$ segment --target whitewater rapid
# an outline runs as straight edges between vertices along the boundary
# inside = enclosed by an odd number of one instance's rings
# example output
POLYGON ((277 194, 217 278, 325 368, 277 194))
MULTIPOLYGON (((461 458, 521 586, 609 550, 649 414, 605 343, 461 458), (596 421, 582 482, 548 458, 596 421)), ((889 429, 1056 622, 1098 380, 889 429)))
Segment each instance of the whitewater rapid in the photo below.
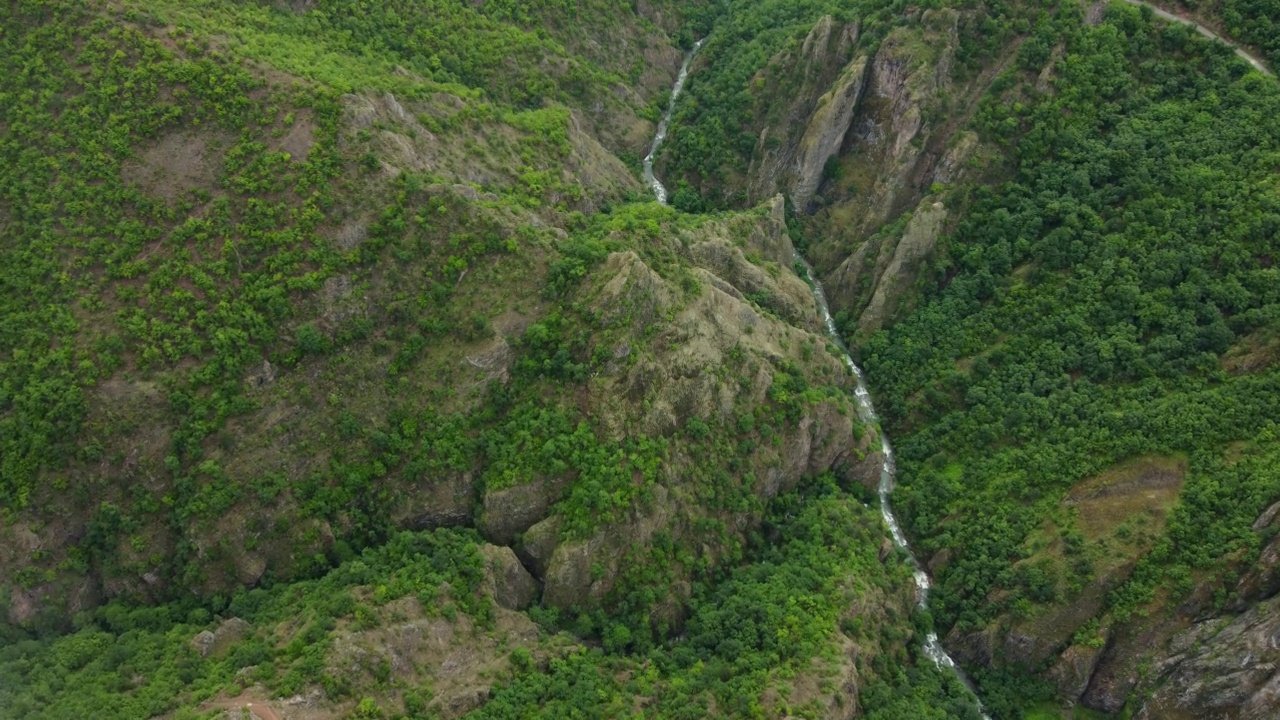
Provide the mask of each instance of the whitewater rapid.
MULTIPOLYGON (((913 553, 899 522, 893 512, 890 497, 895 483, 896 469, 893 452, 888 436, 883 432, 861 369, 855 364, 839 335, 822 286, 806 260, 797 253, 795 260, 803 266, 815 300, 821 312, 828 336, 839 349, 845 363, 855 378, 855 395, 858 414, 863 423, 876 429, 880 440, 883 459, 878 485, 878 493, 881 515, 890 532, 894 545, 904 551, 912 570, 917 592, 917 604, 922 609, 927 609, 930 586, 930 579, 913 553)), ((990 720, 984 711, 972 683, 941 644, 936 632, 929 631, 923 646, 925 652, 938 666, 948 668, 972 694, 983 717, 990 720)))
POLYGON ((655 175, 654 170, 654 160, 661 146, 667 135, 669 124, 676 106, 677 100, 682 92, 688 76, 690 65, 696 54, 705 42, 705 38, 696 42, 691 50, 685 57, 670 95, 667 108, 660 121, 649 151, 643 161, 643 176, 645 181, 652 189, 659 203, 666 204, 668 195, 665 187, 655 175))
MULTIPOLYGON (((881 514, 896 547, 904 551, 912 570, 917 591, 917 604, 922 609, 927 609, 930 579, 912 552, 899 522, 893 513, 890 498, 895 478, 895 466, 893 452, 888 438, 880 429, 880 424, 861 369, 855 364, 839 335, 823 289, 806 260, 797 253, 795 260, 803 266, 817 304, 822 314, 828 336, 840 350, 844 361, 856 380, 855 393, 857 410, 862 421, 877 430, 884 459, 878 485, 878 492, 881 514)), ((667 190, 653 172, 653 161, 667 135, 668 127, 679 97, 687 80, 691 62, 704 43, 704 39, 696 42, 684 60, 671 93, 667 109, 659 124, 648 155, 644 159, 644 180, 651 186, 658 203, 667 204, 667 190)), ((989 720, 972 683, 942 646, 936 633, 930 630, 923 645, 924 652, 938 667, 949 669, 972 695, 983 718, 989 720)))

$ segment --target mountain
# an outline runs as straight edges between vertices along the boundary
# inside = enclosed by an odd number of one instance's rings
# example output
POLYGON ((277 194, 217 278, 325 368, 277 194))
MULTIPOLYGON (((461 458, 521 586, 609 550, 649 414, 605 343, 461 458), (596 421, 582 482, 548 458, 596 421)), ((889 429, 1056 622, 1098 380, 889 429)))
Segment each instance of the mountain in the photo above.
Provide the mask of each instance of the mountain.
MULTIPOLYGON (((0 608, 0 716, 201 718, 255 705, 258 717, 969 717, 1022 717, 1263 718, 1280 708, 1273 672, 1280 459, 1276 246, 1280 223, 1280 86, 1223 46, 1135 5, 742 0, 456 2, 24 0, 1 10, 0 145, 0 608), (672 205, 655 203, 640 170, 681 64, 702 38, 655 163, 672 205), (877 507, 885 435, 897 449, 893 502, 916 556, 894 546, 877 507), (861 411, 843 347, 862 365, 883 424, 861 411), (935 631, 966 673, 936 663, 924 646, 935 631), (836 318, 830 337, 816 296, 824 286, 836 318), (934 587, 920 604, 915 557, 934 587)), ((1262 5, 1195 7, 1196 18, 1271 64, 1262 5)))

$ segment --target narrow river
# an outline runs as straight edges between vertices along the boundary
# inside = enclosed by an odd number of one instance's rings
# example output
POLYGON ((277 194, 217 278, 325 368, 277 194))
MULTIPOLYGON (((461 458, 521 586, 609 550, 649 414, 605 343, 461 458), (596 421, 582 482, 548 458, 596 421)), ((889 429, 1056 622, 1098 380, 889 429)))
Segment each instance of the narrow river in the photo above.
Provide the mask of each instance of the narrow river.
MULTIPOLYGON (((816 302, 821 312, 827 334, 833 343, 839 348, 845 363, 855 378, 855 396, 859 416, 864 423, 875 428, 879 435, 884 459, 878 485, 878 491, 881 514, 896 546, 904 551, 912 570, 917 590, 917 602, 922 609, 927 609, 930 585, 930 579, 911 550, 906 537, 892 509, 890 497, 895 481, 895 465, 893 453, 888 437, 880 429, 880 423, 862 372, 854 362, 838 333, 823 288, 806 260, 797 254, 796 259, 802 263, 816 302)), ((667 204, 667 189, 654 174, 653 161, 667 135, 669 124, 679 97, 687 80, 690 64, 706 39, 698 41, 683 62, 670 96, 668 107, 658 126, 649 154, 644 158, 644 179, 651 187, 659 203, 667 204)), ((942 646, 936 633, 931 631, 925 639, 923 650, 939 667, 949 669, 972 695, 983 718, 990 719, 983 710, 972 683, 942 646)))
MULTIPOLYGON (((878 492, 881 514, 890 532, 894 545, 904 551, 912 570, 917 590, 917 601, 921 609, 927 609, 930 586, 930 579, 911 550, 901 526, 893 512, 890 498, 895 482, 896 469, 892 448, 888 437, 882 430, 862 371, 853 361, 838 332, 827 302, 823 288, 806 260, 797 254, 796 258, 803 266, 815 299, 822 314, 827 333, 832 342, 839 348, 845 363, 855 378, 855 398, 860 419, 867 425, 876 428, 880 438, 883 460, 878 485, 878 492)), ((972 683, 941 644, 936 632, 930 631, 922 649, 938 666, 950 669, 973 696, 983 717, 990 720, 984 711, 972 683)))
POLYGON ((651 187, 659 203, 666 204, 668 195, 665 187, 654 173, 654 160, 663 142, 666 138, 670 121, 676 106, 677 101, 684 87, 692 60, 705 42, 705 38, 697 41, 692 49, 686 56, 683 62, 670 95, 668 106, 659 123, 649 151, 643 161, 643 174, 645 182, 651 187))

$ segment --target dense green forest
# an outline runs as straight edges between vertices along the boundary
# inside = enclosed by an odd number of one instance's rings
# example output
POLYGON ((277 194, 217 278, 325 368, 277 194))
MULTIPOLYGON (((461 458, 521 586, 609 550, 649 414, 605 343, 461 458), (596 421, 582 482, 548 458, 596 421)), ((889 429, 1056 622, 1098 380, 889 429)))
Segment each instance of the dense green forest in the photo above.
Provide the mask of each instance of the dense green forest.
POLYGON ((1265 62, 1273 68, 1280 64, 1280 28, 1277 24, 1280 17, 1280 7, 1266 0, 1224 0, 1220 2, 1183 2, 1179 4, 1194 12, 1216 19, 1220 19, 1221 25, 1230 35, 1259 49, 1265 62))
MULTIPOLYGON (((377 336, 395 356, 393 375, 408 369, 432 338, 465 338, 485 329, 486 318, 447 305, 463 275, 481 258, 542 254, 536 231, 513 229, 431 189, 431 176, 402 177, 358 251, 344 251, 319 237, 359 185, 341 174, 353 164, 338 149, 340 73, 354 73, 374 87, 393 82, 384 70, 407 52, 356 32, 367 17, 351 15, 316 30, 269 6, 215 4, 157 41, 158 17, 130 9, 114 20, 75 5, 22 3, 7 20, 22 31, 4 37, 6 251, 4 255, 4 380, 0 495, 9 509, 58 500, 78 466, 119 457, 114 438, 147 422, 122 411, 107 419, 92 417, 86 392, 120 372, 155 377, 167 415, 178 422, 162 470, 179 477, 171 495, 114 499, 98 508, 101 529, 75 560, 111 546, 119 533, 135 531, 142 516, 169 512, 175 521, 216 516, 250 492, 274 498, 279 477, 255 476, 252 487, 235 487, 209 453, 209 441, 232 418, 253 408, 241 378, 264 358, 286 369, 377 336), (321 330, 298 314, 326 281, 370 267, 390 255, 413 263, 399 280, 409 286, 411 272, 428 279, 411 297, 388 298, 387 321, 375 329, 367 316, 321 330), (179 129, 203 127, 225 146, 226 163, 208 185, 160 201, 130 176, 136 148, 179 129), (246 58, 273 60, 269 53, 319 47, 314 34, 361 38, 361 53, 334 51, 340 66, 309 65, 323 85, 269 85, 246 69, 246 58), (269 42, 248 38, 230 54, 212 49, 200 27, 260 28, 259 15, 280 27, 269 42), (305 120, 313 140, 304 157, 293 157, 283 146, 305 120)), ((417 464, 417 474, 459 462, 477 451, 476 438, 459 439, 458 419, 405 407, 406 419, 390 418, 391 438, 378 429, 366 456, 340 416, 337 429, 352 456, 335 458, 331 472, 343 485, 296 489, 319 515, 356 506, 357 518, 378 502, 369 494, 375 466, 417 464)), ((552 194, 581 194, 536 165, 558 162, 565 150, 567 113, 559 110, 500 110, 481 102, 476 120, 452 117, 459 135, 496 120, 525 135, 518 150, 528 165, 498 189, 512 205, 536 207, 552 194)), ((534 374, 581 376, 585 367, 557 354, 567 337, 531 340, 535 351, 551 355, 534 374)), ((606 249, 583 241, 553 268, 554 285, 582 275, 573 264, 603 259, 606 249)), ((485 15, 459 9, 473 25, 487 22, 550 53, 558 47, 485 15)), ((505 100, 520 103, 478 69, 458 70, 443 82, 462 78, 505 100)), ((386 519, 354 520, 365 537, 385 530, 386 519)), ((461 87, 414 79, 418 92, 461 87)), ((188 20, 186 5, 171 10, 178 23, 188 20)), ((392 25, 376 25, 386 38, 399 36, 392 25)), ((504 18, 507 11, 490 4, 485 11, 504 18)), ((571 433, 573 424, 561 417, 559 432, 571 433)), ((358 162, 377 161, 366 151, 358 162)))
POLYGON ((295 694, 308 683, 323 684, 334 696, 350 690, 326 673, 325 653, 338 624, 369 628, 382 622, 381 608, 401 598, 413 598, 428 612, 450 618, 461 612, 481 623, 492 622, 493 605, 476 591, 484 571, 474 532, 443 531, 397 535, 383 545, 341 565, 319 580, 242 592, 207 607, 164 605, 156 607, 109 606, 79 620, 80 630, 53 640, 19 640, 7 643, 1 663, 6 692, 0 696, 0 707, 9 717, 81 717, 126 718, 151 717, 207 699, 233 681, 238 671, 250 667, 256 681, 268 682, 278 693, 295 694), (267 628, 288 620, 291 635, 282 642, 266 633, 244 633, 220 642, 207 654, 192 646, 191 639, 209 625, 215 613, 267 628))
MULTIPOLYGON (((523 713, 534 696, 601 714, 661 697, 659 716, 718 706, 728 715, 793 712, 816 717, 835 697, 896 718, 917 708, 972 707, 965 691, 919 656, 906 564, 881 553, 879 517, 830 479, 767 505, 757 493, 754 456, 767 455, 819 404, 852 414, 839 379, 734 349, 717 382, 751 388, 730 374, 765 375, 763 396, 736 411, 731 422, 692 420, 672 432, 609 437, 576 398, 613 363, 614 322, 581 299, 610 252, 633 251, 683 294, 694 298, 704 284, 665 238, 702 231, 709 221, 636 200, 637 190, 593 187, 559 171, 582 156, 578 109, 605 104, 604 117, 652 114, 649 101, 619 104, 610 87, 637 80, 637 65, 584 43, 577 24, 660 38, 657 24, 614 16, 611 5, 417 3, 368 9, 328 2, 303 12, 271 3, 146 3, 98 7, 52 1, 20 3, 5 11, 3 106, 4 207, 3 436, 3 517, 19 541, 57 529, 58 516, 85 518, 61 549, 18 550, 5 606, 43 608, 5 627, 0 714, 17 717, 207 715, 249 685, 262 701, 319 691, 322 701, 353 717, 437 717, 430 681, 381 662, 351 670, 336 660, 352 637, 421 621, 497 643, 494 700, 481 714, 523 713), (635 546, 605 605, 573 612, 535 606, 526 617, 494 606, 486 543, 474 529, 404 532, 403 504, 437 479, 457 477, 488 499, 547 476, 573 478, 553 505, 559 542, 584 541, 649 504, 675 457, 692 481, 699 534, 635 546), (503 305, 533 316, 511 339, 509 375, 456 394, 451 365, 490 340, 503 305), (432 160, 439 170, 388 170, 386 132, 409 125, 392 149, 427 138, 464 147, 466 154, 432 160), (670 627, 651 625, 675 577, 697 579, 670 620, 697 632, 695 645, 669 645, 670 627), (257 424, 278 397, 301 403, 309 419, 287 431, 257 424), (866 646, 865 693, 851 695, 838 676, 853 671, 840 643, 866 646), (142 574, 105 606, 75 598, 142 574), (258 578, 242 581, 245 558, 264 551, 271 560, 258 578), (373 301, 360 313, 341 307, 352 284, 373 301), (271 461, 277 443, 305 459, 291 466, 271 461), (452 178, 481 168, 489 179, 462 186, 452 178), (351 92, 392 91, 400 98, 367 100, 351 92), (353 117, 372 105, 377 118, 361 128, 353 117), (371 215, 355 242, 342 229, 371 215), (417 100, 430 109, 410 116, 401 105, 417 100), (507 647, 513 622, 525 640, 507 647), (638 676, 622 684, 616 667, 638 676)), ((677 45, 691 43, 693 24, 668 16, 677 45)), ((756 289, 747 307, 773 318, 769 293, 756 289)), ((809 359, 821 341, 786 349, 809 359)), ((690 17, 711 17, 699 3, 689 3, 690 17)))
MULTIPOLYGON (((1161 621, 1148 653, 1194 621, 1241 612, 1261 597, 1243 578, 1266 558, 1276 527, 1257 519, 1280 498, 1280 273, 1273 265, 1280 241, 1280 86, 1190 30, 1116 2, 1092 25, 1078 3, 783 0, 300 1, 16 0, 0 12, 0 532, 0 717, 211 718, 250 699, 282 712, 357 718, 980 718, 972 693, 921 649, 930 631, 958 650, 992 718, 1084 718, 1049 667, 1067 646, 1109 652, 1161 621), (941 100, 912 110, 925 128, 973 131, 982 150, 956 182, 913 182, 874 242, 907 228, 914 200, 927 197, 951 214, 899 313, 873 334, 858 330, 858 307, 836 307, 839 328, 867 374, 884 428, 858 419, 850 374, 825 336, 791 249, 818 246, 871 174, 852 139, 832 150, 814 216, 779 202, 752 208, 746 187, 772 106, 801 81, 776 75, 823 17, 856 30, 852 48, 873 58, 882 42, 945 36, 945 49, 908 47, 884 66, 928 58, 941 100), (899 453, 894 506, 936 585, 927 609, 917 606, 910 559, 890 543, 875 501, 877 431, 887 432, 899 453), (684 52, 706 37, 658 162, 674 207, 652 202, 637 169, 684 52), (1011 627, 1053 647, 1029 660, 1000 649, 1011 627), (950 120, 955 98, 973 86, 973 106, 950 120)), ((1280 61, 1264 4, 1229 1, 1202 8, 1227 31, 1280 61)), ((1146 654, 1115 711, 1136 712, 1162 680, 1146 654)), ((934 164, 946 143, 908 138, 934 164)))
MULTIPOLYGON (((1112 550, 1081 533, 1082 521, 1060 503, 1070 487, 1130 457, 1159 456, 1186 458, 1185 484, 1163 535, 1142 558, 1129 580, 1109 593, 1100 622, 1121 622, 1155 602, 1178 604, 1199 586, 1228 588, 1267 540, 1250 525, 1280 494, 1275 439, 1280 380, 1272 369, 1280 304, 1272 262, 1280 229, 1280 202, 1275 183, 1280 137, 1270 119, 1280 108, 1280 90, 1272 80, 1248 71, 1223 48, 1198 41, 1187 28, 1152 26, 1137 9, 1112 8, 1099 28, 1058 27, 1068 52, 1053 94, 1027 102, 1019 94, 989 96, 980 116, 981 129, 1013 151, 1018 169, 1009 182, 955 199, 969 208, 933 269, 930 297, 918 312, 867 341, 861 353, 900 451, 902 483, 895 496, 924 552, 948 554, 937 576, 935 618, 943 627, 980 628, 1003 612, 1035 616, 1038 606, 1072 602, 1092 581, 1112 550), (1036 553, 1038 542, 1061 542, 1066 554, 1056 560, 1036 553)), ((1219 590, 1217 608, 1232 598, 1219 590)))

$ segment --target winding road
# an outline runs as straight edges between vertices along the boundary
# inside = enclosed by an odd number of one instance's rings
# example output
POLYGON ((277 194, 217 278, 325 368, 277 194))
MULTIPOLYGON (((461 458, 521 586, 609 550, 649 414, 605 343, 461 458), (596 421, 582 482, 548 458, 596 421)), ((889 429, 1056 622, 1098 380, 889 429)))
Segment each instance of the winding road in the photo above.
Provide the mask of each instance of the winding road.
POLYGON ((1210 39, 1219 41, 1232 48, 1236 54, 1256 69, 1266 75, 1275 75, 1261 60, 1242 49, 1238 44, 1217 34, 1206 26, 1200 24, 1194 20, 1175 14, 1143 0, 1122 0, 1129 4, 1151 9, 1156 16, 1169 21, 1191 26, 1200 34, 1210 39))

